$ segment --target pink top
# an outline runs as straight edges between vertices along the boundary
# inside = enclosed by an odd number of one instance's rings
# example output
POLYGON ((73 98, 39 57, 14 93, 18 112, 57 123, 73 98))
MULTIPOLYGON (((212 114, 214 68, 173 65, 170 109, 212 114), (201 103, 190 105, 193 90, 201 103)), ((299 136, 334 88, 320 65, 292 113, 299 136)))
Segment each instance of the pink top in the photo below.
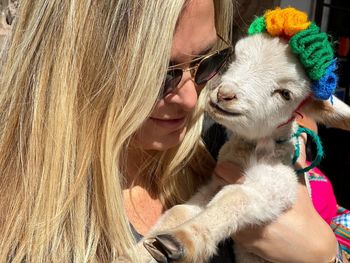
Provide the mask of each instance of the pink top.
POLYGON ((317 168, 313 168, 308 172, 308 176, 310 184, 312 201, 314 206, 317 211, 325 221, 329 224, 332 220, 337 214, 337 204, 332 185, 328 178, 317 168))
POLYGON ((317 211, 321 216, 331 227, 343 251, 348 259, 350 259, 350 211, 344 208, 337 205, 332 185, 328 178, 317 168, 312 168, 308 173, 308 177, 310 185, 312 201, 314 206, 317 211))

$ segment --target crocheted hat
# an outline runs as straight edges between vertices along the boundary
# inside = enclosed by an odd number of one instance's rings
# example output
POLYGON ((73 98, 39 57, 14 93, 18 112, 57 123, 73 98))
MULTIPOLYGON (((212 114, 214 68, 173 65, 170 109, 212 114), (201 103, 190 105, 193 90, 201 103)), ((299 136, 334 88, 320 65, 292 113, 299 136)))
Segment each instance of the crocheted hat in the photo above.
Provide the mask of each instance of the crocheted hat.
POLYGON ((335 73, 336 67, 336 61, 331 43, 328 41, 328 37, 326 33, 320 32, 320 28, 312 22, 308 21, 307 14, 294 8, 290 7, 282 9, 278 7, 273 10, 266 11, 263 16, 257 18, 253 21, 248 30, 248 34, 251 35, 258 33, 267 33, 272 36, 277 36, 287 39, 293 53, 297 55, 306 72, 307 76, 312 80, 312 90, 315 98, 325 100, 329 99, 336 88, 338 79, 335 73))

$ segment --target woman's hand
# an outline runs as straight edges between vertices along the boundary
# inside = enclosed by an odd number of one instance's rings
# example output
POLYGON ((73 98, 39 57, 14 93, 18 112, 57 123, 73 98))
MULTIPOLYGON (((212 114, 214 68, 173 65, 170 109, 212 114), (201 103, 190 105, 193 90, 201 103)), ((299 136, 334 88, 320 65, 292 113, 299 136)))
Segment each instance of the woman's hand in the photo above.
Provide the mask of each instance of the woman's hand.
MULTIPOLYGON (((307 191, 305 184, 302 181, 298 186, 298 194, 297 199, 293 207, 284 213, 275 221, 263 226, 249 228, 242 230, 232 238, 253 253, 269 261, 276 262, 319 262, 331 262, 336 254, 337 244, 335 237, 331 229, 328 225, 318 214, 315 210, 307 191)), ((215 170, 215 175, 219 177, 228 183, 242 183, 244 178, 239 171, 241 170, 235 165, 226 162, 218 164, 215 170)))

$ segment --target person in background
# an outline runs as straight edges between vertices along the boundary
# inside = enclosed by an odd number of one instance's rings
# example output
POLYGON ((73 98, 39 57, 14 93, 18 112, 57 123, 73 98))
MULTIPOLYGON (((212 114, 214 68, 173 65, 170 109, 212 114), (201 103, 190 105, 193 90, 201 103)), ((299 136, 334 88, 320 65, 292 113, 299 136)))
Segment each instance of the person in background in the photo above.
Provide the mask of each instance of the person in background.
MULTIPOLYGON (((230 32, 233 8, 230 0, 110 0, 100 1, 22 0, 15 25, 1 71, 0 109, 0 262, 115 262, 119 256, 128 254, 132 263, 139 261, 132 249, 138 237, 147 233, 164 211, 174 205, 185 202, 214 173, 230 183, 238 183, 242 178, 238 168, 231 164, 216 164, 204 146, 200 136, 202 127, 203 105, 206 94, 204 87, 207 81, 214 76, 228 59, 230 32)), ((314 210, 305 186, 301 182, 296 204, 275 222, 255 229, 246 229, 233 238, 254 253, 273 262, 336 262, 338 245, 331 229, 314 210)), ((228 246, 222 246, 213 262, 234 262, 228 246)))

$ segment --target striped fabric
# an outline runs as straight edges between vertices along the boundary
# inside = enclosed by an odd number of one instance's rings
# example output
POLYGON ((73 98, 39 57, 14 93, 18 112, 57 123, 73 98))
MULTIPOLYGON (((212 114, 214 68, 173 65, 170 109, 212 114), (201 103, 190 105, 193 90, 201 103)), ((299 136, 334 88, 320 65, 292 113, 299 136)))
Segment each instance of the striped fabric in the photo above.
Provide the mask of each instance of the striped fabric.
POLYGON ((350 211, 342 207, 338 206, 337 215, 333 219, 330 225, 334 232, 337 238, 337 239, 346 255, 349 260, 350 258, 350 211))

